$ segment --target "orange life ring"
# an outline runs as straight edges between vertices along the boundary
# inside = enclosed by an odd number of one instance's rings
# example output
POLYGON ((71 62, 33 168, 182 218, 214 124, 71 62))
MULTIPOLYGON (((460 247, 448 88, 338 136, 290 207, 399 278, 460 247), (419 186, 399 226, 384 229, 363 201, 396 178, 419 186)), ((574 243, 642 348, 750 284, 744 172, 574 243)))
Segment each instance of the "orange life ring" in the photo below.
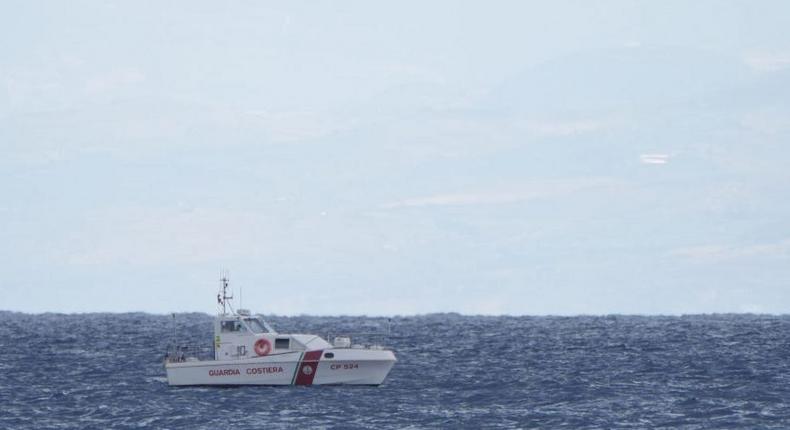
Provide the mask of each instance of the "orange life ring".
POLYGON ((268 355, 271 351, 271 345, 270 341, 264 338, 260 338, 255 342, 254 347, 255 353, 259 356, 263 356, 268 355))

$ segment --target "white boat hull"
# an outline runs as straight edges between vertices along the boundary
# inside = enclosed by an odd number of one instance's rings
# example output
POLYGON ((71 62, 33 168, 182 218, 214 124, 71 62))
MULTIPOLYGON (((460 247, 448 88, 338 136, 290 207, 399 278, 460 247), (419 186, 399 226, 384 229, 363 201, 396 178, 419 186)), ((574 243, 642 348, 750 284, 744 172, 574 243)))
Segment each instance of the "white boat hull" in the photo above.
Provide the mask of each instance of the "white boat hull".
POLYGON ((393 351, 377 349, 333 348, 333 349, 283 353, 245 359, 172 362, 165 362, 168 384, 175 386, 206 385, 317 385, 338 384, 361 385, 381 385, 396 361, 393 351))

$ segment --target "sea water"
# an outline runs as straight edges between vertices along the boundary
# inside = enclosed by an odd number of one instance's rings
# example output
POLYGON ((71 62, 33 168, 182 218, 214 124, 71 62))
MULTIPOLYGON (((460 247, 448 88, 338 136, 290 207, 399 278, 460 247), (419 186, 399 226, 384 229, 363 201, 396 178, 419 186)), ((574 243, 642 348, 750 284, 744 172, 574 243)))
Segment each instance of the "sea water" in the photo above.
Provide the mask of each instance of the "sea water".
MULTIPOLYGON (((739 315, 663 317, 617 316, 589 317, 489 317, 448 314, 391 318, 349 317, 270 317, 278 331, 322 334, 363 332, 383 334, 377 340, 394 349, 399 360, 381 387, 327 386, 269 387, 255 386, 228 388, 168 387, 163 366, 164 353, 173 336, 173 319, 168 315, 130 314, 32 315, 0 311, 0 428, 417 428, 790 428, 790 317, 739 315)), ((175 333, 180 342, 212 344, 212 317, 204 314, 181 314, 176 317, 175 333)))

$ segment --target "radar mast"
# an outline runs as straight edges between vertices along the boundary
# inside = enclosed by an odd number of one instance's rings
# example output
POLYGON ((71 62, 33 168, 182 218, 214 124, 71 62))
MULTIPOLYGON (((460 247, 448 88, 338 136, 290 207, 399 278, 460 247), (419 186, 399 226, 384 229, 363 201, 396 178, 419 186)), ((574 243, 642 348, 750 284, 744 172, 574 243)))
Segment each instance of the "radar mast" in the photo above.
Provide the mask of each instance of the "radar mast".
POLYGON ((229 296, 228 291, 229 281, 227 272, 222 275, 220 280, 221 284, 221 289, 217 296, 218 305, 222 305, 222 315, 227 315, 227 309, 230 305, 227 301, 233 299, 233 295, 231 293, 229 296))

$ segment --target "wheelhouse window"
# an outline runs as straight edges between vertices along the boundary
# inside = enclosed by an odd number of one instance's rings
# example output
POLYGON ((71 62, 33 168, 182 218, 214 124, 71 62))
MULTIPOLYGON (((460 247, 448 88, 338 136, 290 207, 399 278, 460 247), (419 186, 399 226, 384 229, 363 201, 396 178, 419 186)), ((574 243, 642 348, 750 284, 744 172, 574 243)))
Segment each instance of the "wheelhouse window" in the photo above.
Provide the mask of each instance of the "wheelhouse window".
POLYGON ((222 321, 221 324, 221 331, 224 332, 239 332, 241 329, 241 325, 239 321, 229 320, 231 321, 222 321))
POLYGON ((263 333, 268 332, 257 318, 245 318, 245 321, 253 333, 263 333))
POLYGON ((290 339, 288 338, 276 338, 275 341, 275 349, 290 349, 290 339))

